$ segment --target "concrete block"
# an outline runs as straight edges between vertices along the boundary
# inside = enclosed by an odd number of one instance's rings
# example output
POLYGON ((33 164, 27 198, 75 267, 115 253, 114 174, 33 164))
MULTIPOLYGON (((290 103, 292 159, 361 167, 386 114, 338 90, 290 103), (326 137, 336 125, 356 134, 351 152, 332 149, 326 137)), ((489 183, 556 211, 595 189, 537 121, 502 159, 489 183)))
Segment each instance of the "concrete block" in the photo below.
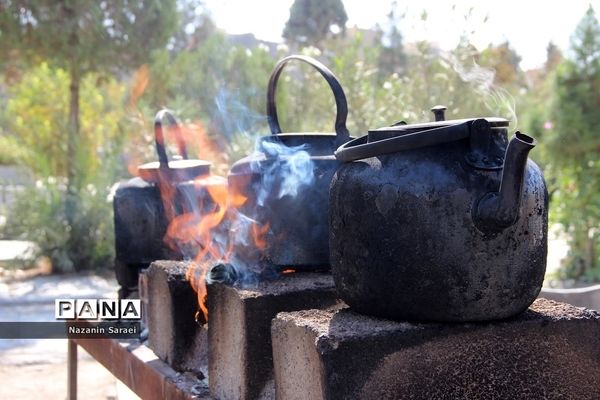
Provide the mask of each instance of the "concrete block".
POLYGON ((587 308, 600 311, 600 284, 591 286, 576 288, 567 288, 563 289, 559 288, 542 288, 538 297, 568 303, 575 306, 587 308))
POLYGON ((360 315, 346 309, 332 311, 312 310, 279 314, 273 322, 272 332, 276 393, 279 400, 303 399, 535 399, 600 399, 600 313, 539 298, 526 312, 515 318, 487 323, 454 324, 393 322, 360 315))
POLYGON ((148 269, 144 269, 146 270, 141 271, 138 278, 138 293, 139 297, 142 307, 142 323, 144 327, 148 327, 148 317, 147 315, 149 307, 148 286, 148 275, 147 273, 148 269))
POLYGON ((290 274, 283 274, 280 278, 259 283, 257 287, 245 289, 219 284, 208 285, 209 332, 209 384, 211 396, 221 400, 267 399, 274 398, 272 372, 271 321, 278 312, 334 306, 337 302, 331 274, 319 273, 298 272, 290 274))
POLYGON ((202 328, 195 320, 195 316, 198 309, 197 296, 186 277, 186 273, 189 264, 185 262, 171 261, 154 261, 145 273, 143 295, 146 307, 145 318, 149 329, 148 345, 160 359, 164 361, 174 369, 180 371, 189 371, 206 376, 208 363, 207 330, 202 328))

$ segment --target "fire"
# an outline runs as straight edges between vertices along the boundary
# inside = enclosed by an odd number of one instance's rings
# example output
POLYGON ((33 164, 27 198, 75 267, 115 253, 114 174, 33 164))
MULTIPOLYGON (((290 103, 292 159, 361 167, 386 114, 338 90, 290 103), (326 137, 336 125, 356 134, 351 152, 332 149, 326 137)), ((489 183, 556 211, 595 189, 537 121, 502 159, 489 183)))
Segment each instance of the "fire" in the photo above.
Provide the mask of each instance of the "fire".
POLYGON ((133 74, 132 80, 132 84, 129 91, 126 105, 126 109, 131 119, 136 122, 142 132, 138 135, 134 135, 131 139, 132 140, 127 157, 127 169, 131 176, 137 176, 137 168, 145 158, 141 149, 145 149, 145 133, 148 131, 145 120, 138 106, 138 102, 146 90, 150 80, 150 71, 148 65, 144 64, 133 74))
POLYGON ((175 217, 174 200, 176 193, 176 187, 172 184, 163 176, 159 173, 159 179, 158 186, 161 196, 166 217, 168 221, 172 221, 175 217))
MULTIPOLYGON (((224 252, 222 247, 213 237, 215 229, 221 226, 227 211, 228 193, 225 179, 215 176, 205 175, 194 180, 194 185, 198 193, 206 192, 207 196, 199 196, 201 202, 207 202, 211 204, 200 204, 198 210, 208 210, 204 213, 189 211, 173 218, 169 224, 165 238, 167 244, 176 249, 187 245, 197 250, 197 254, 193 255, 193 262, 187 272, 187 278, 197 294, 199 306, 206 322, 208 317, 208 311, 205 304, 206 291, 205 280, 206 273, 210 263, 228 256, 231 251, 228 247, 224 252)), ((162 200, 170 200, 168 196, 162 200)))
POLYGON ((217 172, 225 173, 228 168, 228 160, 225 153, 222 149, 223 145, 216 142, 210 137, 200 122, 197 121, 188 123, 182 124, 182 135, 185 143, 193 144, 192 154, 199 158, 210 160, 216 168, 217 172))
POLYGON ((266 238, 265 240, 266 234, 269 232, 270 226, 269 222, 262 225, 256 223, 252 225, 251 231, 252 237, 254 244, 257 249, 262 250, 266 249, 267 245, 266 238))
MULTIPOLYGON (((206 297, 207 293, 205 279, 208 268, 218 262, 230 262, 233 252, 233 239, 225 233, 229 225, 234 224, 234 220, 238 214, 236 210, 245 204, 247 198, 239 191, 234 188, 228 188, 223 179, 212 176, 199 178, 195 182, 195 186, 205 188, 213 205, 210 212, 202 213, 186 213, 173 219, 167 233, 167 240, 182 243, 199 243, 200 249, 194 258, 192 265, 188 270, 187 277, 197 294, 198 304, 205 321, 208 321, 208 310, 206 306, 206 297)), ((263 250, 268 246, 265 237, 269 231, 269 223, 261 225, 255 222, 251 225, 251 234, 254 246, 257 250, 263 250)))
POLYGON ((137 109, 137 103, 138 101, 145 91, 149 83, 150 79, 150 72, 149 68, 147 64, 144 64, 138 68, 133 75, 132 80, 132 85, 130 90, 129 95, 127 106, 129 110, 133 110, 137 109))
MULTIPOLYGON (((233 256, 233 240, 228 235, 227 226, 234 226, 240 213, 236 211, 246 203, 247 197, 243 194, 248 181, 241 180, 240 187, 228 188, 226 179, 218 176, 204 175, 196 177, 193 181, 195 196, 199 203, 189 209, 177 210, 178 183, 169 181, 168 175, 159 172, 157 182, 168 223, 168 227, 164 240, 169 247, 177 251, 184 249, 194 254, 184 254, 184 258, 193 260, 187 274, 187 278, 197 294, 199 310, 206 321, 208 321, 208 311, 205 304, 206 294, 205 278, 209 267, 218 262, 228 262, 233 256)), ((225 173, 228 169, 228 161, 222 145, 210 138, 200 121, 181 124, 175 129, 167 125, 163 131, 164 136, 163 140, 167 143, 193 143, 195 147, 192 152, 187 152, 189 156, 210 160, 216 172, 225 173)), ((143 142, 147 142, 149 129, 137 104, 150 83, 150 71, 147 65, 143 65, 134 75, 127 106, 132 118, 137 119, 142 133, 131 148, 135 151, 146 147, 143 142)), ((259 224, 253 221, 250 230, 255 249, 264 250, 267 246, 266 236, 269 231, 269 224, 259 224)), ((147 158, 141 152, 129 156, 128 169, 133 176, 137 174, 140 159, 147 158)))
MULTIPOLYGON (((197 294, 198 306, 204 321, 208 321, 208 311, 206 305, 206 287, 205 280, 208 269, 213 265, 220 262, 229 262, 233 254, 235 232, 230 232, 229 228, 235 225, 240 215, 239 208, 246 204, 245 187, 228 187, 226 179, 215 175, 202 175, 193 180, 194 198, 198 203, 192 205, 190 209, 176 210, 175 205, 178 201, 177 183, 168 182, 162 175, 158 185, 169 223, 164 240, 167 245, 177 251, 183 250, 184 258, 193 260, 187 272, 187 278, 197 294)), ((267 246, 266 236, 270 228, 268 223, 262 224, 252 221, 249 231, 254 248, 258 250, 264 250, 267 246)), ((241 186, 247 185, 249 180, 241 182, 241 186)), ((204 132, 197 128, 194 132, 204 132)))

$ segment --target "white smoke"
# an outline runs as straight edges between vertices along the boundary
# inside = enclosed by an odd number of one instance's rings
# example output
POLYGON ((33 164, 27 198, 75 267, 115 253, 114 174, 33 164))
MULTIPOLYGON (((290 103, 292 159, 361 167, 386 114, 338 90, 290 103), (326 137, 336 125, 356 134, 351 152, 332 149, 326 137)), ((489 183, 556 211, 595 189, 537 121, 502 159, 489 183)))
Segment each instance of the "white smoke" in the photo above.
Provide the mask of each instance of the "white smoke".
POLYGON ((464 62, 454 55, 451 55, 448 60, 454 70, 464 82, 469 83, 480 96, 483 103, 488 110, 494 115, 498 115, 509 119, 513 124, 513 129, 517 129, 518 124, 518 120, 516 112, 516 106, 514 98, 508 91, 494 84, 495 72, 493 69, 483 67, 477 63, 473 57, 468 58, 464 62))
POLYGON ((264 160, 257 162, 253 165, 255 171, 263 176, 261 187, 259 189, 257 203, 262 206, 267 198, 277 192, 277 197, 281 199, 286 196, 296 196, 303 187, 313 184, 315 179, 314 172, 314 164, 308 152, 305 145, 289 147, 275 141, 263 141, 257 145, 257 151, 262 150, 270 160, 266 162, 264 160))

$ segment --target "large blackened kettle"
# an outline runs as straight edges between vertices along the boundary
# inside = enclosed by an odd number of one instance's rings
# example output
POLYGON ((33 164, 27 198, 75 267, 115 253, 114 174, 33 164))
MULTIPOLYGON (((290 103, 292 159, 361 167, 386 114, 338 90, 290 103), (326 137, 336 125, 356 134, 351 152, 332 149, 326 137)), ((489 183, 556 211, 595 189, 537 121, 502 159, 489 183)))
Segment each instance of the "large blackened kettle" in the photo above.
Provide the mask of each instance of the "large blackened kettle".
POLYGON ((546 267, 548 196, 542 172, 527 156, 536 143, 533 138, 518 132, 507 142, 508 121, 498 118, 486 118, 445 121, 443 115, 445 107, 433 107, 437 122, 411 125, 402 124, 370 131, 367 135, 341 146, 335 154, 343 163, 332 180, 330 196, 330 240, 332 271, 339 296, 352 308, 362 313, 399 320, 454 321, 481 321, 509 317, 525 310, 539 294, 546 267))
POLYGON ((282 59, 276 66, 269 80, 267 94, 267 117, 272 134, 259 139, 255 153, 240 160, 233 165, 228 176, 229 189, 235 198, 242 199, 238 208, 244 216, 254 221, 257 230, 263 234, 258 243, 236 243, 234 253, 262 269, 264 266, 290 268, 300 270, 329 269, 328 226, 328 192, 331 179, 339 164, 334 155, 335 149, 350 139, 346 126, 347 104, 343 88, 332 72, 320 62, 310 57, 294 55, 282 59), (291 61, 301 61, 314 67, 328 83, 334 95, 337 111, 334 133, 282 133, 279 123, 275 99, 278 80, 284 67, 291 61), (259 259, 245 256, 262 243, 259 259))
POLYGON ((126 297, 136 290, 139 271, 148 267, 151 262, 160 259, 180 259, 191 254, 184 254, 193 251, 200 244, 181 240, 167 235, 169 226, 175 218, 184 214, 200 216, 214 207, 214 202, 207 190, 207 185, 220 185, 226 188, 226 179, 210 175, 211 163, 205 160, 189 159, 181 128, 173 114, 168 110, 161 110, 156 114, 154 123, 155 143, 158 161, 147 163, 138 167, 138 176, 118 185, 113 200, 116 258, 115 263, 115 272, 121 288, 120 295, 126 297), (164 120, 173 131, 179 154, 175 159, 169 160, 166 149, 163 128, 164 120))

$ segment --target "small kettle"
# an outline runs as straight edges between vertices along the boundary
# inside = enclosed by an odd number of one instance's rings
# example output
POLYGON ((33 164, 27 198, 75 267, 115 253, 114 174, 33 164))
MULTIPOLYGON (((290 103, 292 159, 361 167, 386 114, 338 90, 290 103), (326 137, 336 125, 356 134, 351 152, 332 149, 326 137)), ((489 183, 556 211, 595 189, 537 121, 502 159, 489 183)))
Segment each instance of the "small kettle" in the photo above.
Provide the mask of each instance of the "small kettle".
POLYGON ((173 243, 173 239, 165 238, 169 225, 176 217, 185 213, 194 213, 200 215, 215 204, 206 189, 206 184, 226 186, 226 179, 210 175, 210 161, 189 159, 180 126, 170 110, 161 110, 156 114, 154 122, 155 144, 159 161, 147 163, 138 167, 138 176, 120 184, 116 190, 113 202, 115 233, 116 263, 116 272, 118 280, 124 291, 135 290, 139 270, 146 268, 153 261, 161 259, 182 259, 187 251, 192 251, 189 243, 173 243), (167 121, 175 134, 179 155, 176 160, 169 160, 165 146, 163 127, 163 120, 167 121), (164 240, 171 240, 170 246, 164 240))
POLYGON ((352 308, 362 313, 399 320, 452 321, 478 321, 506 318, 524 311, 536 298, 541 288, 546 266, 548 201, 546 186, 540 168, 528 158, 528 153, 536 144, 534 139, 517 131, 509 142, 507 138, 508 120, 493 117, 445 121, 443 106, 433 107, 436 122, 409 125, 403 124, 371 130, 367 135, 347 143, 337 150, 336 155, 343 164, 333 177, 330 196, 331 230, 330 244, 333 276, 339 296, 352 308))
MULTIPOLYGON (((228 182, 230 192, 243 200, 239 205, 240 212, 255 222, 264 235, 262 261, 265 265, 302 270, 329 269, 328 228, 328 195, 330 181, 339 164, 334 155, 335 149, 350 139, 346 126, 347 104, 343 88, 332 72, 320 62, 310 57, 293 55, 279 61, 270 78, 267 91, 267 114, 271 135, 260 138, 256 152, 236 162, 229 171, 228 182), (334 95, 337 111, 333 133, 283 133, 279 123, 275 99, 277 83, 284 66, 293 61, 305 62, 315 68, 328 83, 334 95)), ((258 243, 237 243, 236 254, 244 253, 243 247, 256 247, 258 243)))

